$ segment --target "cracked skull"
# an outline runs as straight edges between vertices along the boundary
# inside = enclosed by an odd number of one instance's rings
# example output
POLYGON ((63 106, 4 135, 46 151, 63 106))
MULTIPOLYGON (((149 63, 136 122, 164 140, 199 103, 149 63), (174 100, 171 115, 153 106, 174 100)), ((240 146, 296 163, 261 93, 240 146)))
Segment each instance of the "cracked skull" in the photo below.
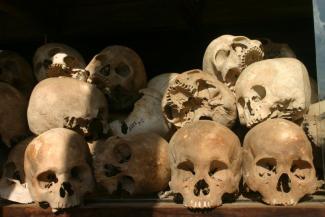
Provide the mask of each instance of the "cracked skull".
POLYGON ((71 78, 65 77, 58 78, 49 78, 40 82, 34 89, 31 96, 27 112, 28 122, 30 128, 32 132, 38 135, 50 129, 62 127, 74 130, 89 139, 96 139, 107 133, 108 127, 107 117, 108 113, 107 103, 105 97, 100 90, 93 85, 88 83, 71 78))
POLYGON ((149 133, 145 133, 121 138, 116 136, 111 137, 105 141, 99 142, 92 147, 96 181, 102 186, 111 194, 125 194, 130 195, 156 193, 167 188, 170 177, 170 170, 168 156, 168 143, 161 137, 155 134, 149 133))
POLYGON ((62 74, 62 71, 66 72, 74 69, 83 69, 86 65, 84 60, 82 56, 76 50, 69 46, 64 44, 56 43, 47 43, 38 48, 35 53, 33 59, 33 63, 34 73, 38 81, 40 81, 48 77, 48 70, 51 69, 52 76, 58 74, 62 74))
POLYGON ((261 42, 255 40, 251 40, 247 37, 241 36, 223 35, 212 41, 208 46, 205 52, 203 60, 203 71, 207 72, 216 76, 220 81, 224 83, 232 90, 235 83, 242 70, 252 63, 262 60, 264 54, 261 48, 261 42))
POLYGON ((237 108, 241 124, 251 127, 269 118, 276 118, 276 117, 288 119, 295 121, 300 120, 310 105, 311 91, 309 80, 308 73, 304 65, 299 60, 292 58, 279 58, 260 61, 252 64, 245 69, 239 77, 235 87, 236 91, 237 108))
POLYGON ((93 190, 94 182, 90 166, 90 152, 87 144, 83 137, 71 130, 62 128, 56 128, 48 131, 35 138, 27 147, 25 154, 25 159, 24 166, 26 179, 30 193, 34 201, 38 203, 41 207, 50 206, 53 210, 76 206, 82 203, 82 199, 84 195, 93 190))
POLYGON ((172 191, 177 194, 181 194, 183 199, 183 205, 189 208, 213 208, 222 205, 222 196, 226 193, 234 193, 238 191, 241 174, 241 151, 240 142, 237 136, 227 128, 213 121, 201 120, 190 124, 178 130, 172 138, 169 144, 169 154, 171 169, 171 180, 169 184, 172 191))
POLYGON ((313 163, 313 158, 311 145, 303 130, 299 126, 294 123, 284 119, 271 119, 257 125, 249 131, 244 140, 243 151, 243 176, 244 182, 252 191, 260 193, 264 202, 273 205, 294 205, 303 197, 308 194, 312 194, 320 187, 321 183, 317 180, 313 163))
POLYGON ((187 124, 197 120, 212 120, 222 124, 230 128, 236 120, 237 114, 234 95, 226 86, 211 75, 200 70, 190 70, 179 75, 174 78, 164 95, 162 102, 162 109, 167 121, 179 128, 187 124))

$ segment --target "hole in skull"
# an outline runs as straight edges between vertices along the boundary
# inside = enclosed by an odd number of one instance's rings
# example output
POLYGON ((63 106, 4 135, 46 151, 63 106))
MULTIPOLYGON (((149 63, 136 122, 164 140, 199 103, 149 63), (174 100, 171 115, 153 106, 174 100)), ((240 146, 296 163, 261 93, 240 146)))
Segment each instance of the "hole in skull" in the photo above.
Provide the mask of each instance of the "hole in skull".
POLYGON ((120 63, 115 69, 116 73, 119 75, 123 77, 127 77, 131 72, 130 68, 127 64, 123 63, 120 63))
POLYGON ((74 191, 72 189, 72 185, 68 182, 63 182, 60 188, 60 197, 64 198, 66 195, 67 194, 68 196, 72 196, 74 193, 74 191))
POLYGON ((214 85, 210 84, 205 80, 201 79, 197 80, 196 82, 198 86, 198 91, 200 91, 210 88, 216 88, 214 85))
POLYGON ((105 175, 106 177, 110 177, 115 176, 121 172, 121 171, 120 167, 115 166, 111 164, 105 164, 104 167, 105 175))
POLYGON ((194 164, 189 160, 182 162, 177 165, 177 169, 183 170, 189 172, 190 172, 194 175, 195 175, 194 166, 194 164))
POLYGON ((225 78, 225 82, 231 84, 231 86, 234 86, 241 72, 239 69, 240 68, 231 68, 233 69, 229 69, 227 73, 225 78))
POLYGON ((210 163, 209 176, 213 176, 219 171, 227 169, 228 167, 225 163, 217 160, 214 160, 210 163))
POLYGON ((49 203, 45 201, 42 201, 38 203, 41 208, 46 209, 50 207, 49 203))
POLYGON ((131 157, 131 149, 128 144, 124 143, 120 143, 115 146, 113 151, 116 159, 119 163, 124 163, 129 161, 131 157))
POLYGON ((195 196, 200 196, 200 192, 202 192, 203 195, 208 195, 210 191, 209 186, 204 179, 199 180, 196 184, 195 184, 193 193, 194 193, 195 196))
POLYGON ((124 176, 119 179, 118 184, 117 191, 122 194, 126 193, 128 195, 132 195, 134 193, 135 187, 135 183, 133 178, 129 176, 124 176))
POLYGON ((168 104, 164 107, 164 112, 169 120, 172 120, 173 118, 173 109, 172 105, 168 104))
POLYGON ((252 91, 253 89, 257 94, 257 96, 253 97, 254 102, 255 101, 264 99, 266 95, 266 90, 263 86, 259 85, 256 85, 252 87, 252 91))
POLYGON ((52 60, 46 59, 43 61, 43 64, 44 68, 48 69, 52 63, 52 60))
POLYGON ((108 76, 110 73, 111 68, 110 70, 110 64, 108 64, 104 66, 99 70, 99 73, 105 76, 108 76))
POLYGON ((54 48, 50 50, 49 49, 48 56, 52 57, 56 54, 61 52, 61 48, 57 47, 55 48, 54 48))
POLYGON ((121 131, 123 134, 127 134, 128 128, 128 127, 125 121, 122 121, 121 130, 121 131))
POLYGON ((291 167, 290 171, 294 174, 294 176, 301 180, 305 180, 310 174, 312 166, 311 165, 309 162, 302 160, 298 159, 300 160, 294 160, 291 167))
POLYGON ((291 181, 289 177, 286 173, 283 173, 280 177, 277 184, 277 191, 286 193, 290 192, 291 188, 291 181))
POLYGON ((77 68, 77 62, 75 57, 71 56, 65 56, 63 61, 65 62, 67 66, 75 68, 76 66, 77 68))
POLYGON ((247 49, 247 46, 245 44, 238 42, 242 40, 244 39, 235 39, 233 44, 231 45, 233 50, 238 50, 243 51, 241 50, 247 49), (236 40, 237 42, 235 42, 236 40))
POLYGON ((10 162, 6 163, 6 164, 4 168, 4 175, 5 177, 20 181, 22 183, 20 172, 18 171, 14 162, 10 162))
POLYGON ((272 174, 276 174, 276 168, 277 162, 276 164, 276 159, 272 158, 263 158, 263 159, 258 160, 256 164, 258 173, 260 177, 271 176, 272 174))
POLYGON ((212 120, 212 118, 208 116, 202 116, 198 119, 201 120, 212 120))
POLYGON ((50 188, 53 184, 58 182, 58 177, 57 179, 56 174, 52 171, 46 171, 42 173, 37 176, 37 179, 41 188, 50 188))

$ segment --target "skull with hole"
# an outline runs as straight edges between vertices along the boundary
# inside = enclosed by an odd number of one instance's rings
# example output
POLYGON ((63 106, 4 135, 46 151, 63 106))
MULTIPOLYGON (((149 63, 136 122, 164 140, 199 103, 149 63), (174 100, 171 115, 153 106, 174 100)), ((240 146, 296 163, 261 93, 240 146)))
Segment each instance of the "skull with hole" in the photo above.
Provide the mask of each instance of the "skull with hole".
POLYGON ((93 162, 95 170, 95 177, 97 182, 106 189, 111 194, 131 195, 156 193, 163 190, 168 186, 168 182, 170 179, 170 171, 168 155, 168 143, 161 137, 152 133, 145 133, 122 138, 115 136, 111 137, 105 141, 99 142, 92 148, 94 153, 93 158, 93 162))
POLYGON ((49 78, 38 83, 34 89, 30 98, 27 114, 29 127, 33 133, 38 135, 52 128, 66 128, 74 130, 89 139, 97 139, 108 132, 108 120, 107 122, 108 111, 106 99, 102 92, 93 85, 82 81, 67 77, 61 77, 59 78, 49 78))
POLYGON ((16 88, 23 94, 28 98, 33 88, 35 81, 32 71, 31 67, 27 61, 22 57, 16 53, 11 51, 0 51, 0 81, 2 81, 11 85, 16 88))
POLYGON ((34 55, 33 60, 34 73, 38 81, 40 81, 48 77, 48 70, 51 69, 51 74, 58 75, 62 74, 62 71, 70 71, 67 69, 83 69, 86 65, 84 60, 80 53, 73 48, 67 45, 59 43, 48 43, 43 45, 37 49, 34 55))
POLYGON ((187 124, 197 120, 212 120, 222 124, 228 127, 232 126, 236 120, 237 114, 234 95, 226 86, 210 74, 197 69, 193 70, 190 70, 176 76, 169 86, 163 97, 162 104, 162 110, 167 121, 178 128, 182 127, 187 124))
POLYGON ((5 83, 0 82, 0 138, 6 146, 10 147, 18 142, 23 138, 28 136, 30 132, 29 133, 27 122, 26 112, 27 108, 27 102, 26 97, 22 95, 19 91, 10 85, 5 83))
POLYGON ((30 203, 34 201, 32 200, 25 181, 24 164, 24 155, 26 147, 33 138, 31 137, 26 139, 14 146, 11 150, 9 154, 6 162, 4 165, 2 177, 0 181, 0 197, 12 201, 22 203, 30 203))
POLYGON ((169 144, 169 154, 171 169, 171 180, 169 184, 172 191, 177 194, 181 194, 183 199, 183 206, 196 209, 213 208, 222 205, 222 198, 225 193, 233 193, 238 191, 241 174, 241 148, 239 139, 232 131, 220 124, 206 120, 200 120, 187 125, 176 132, 173 136, 169 144))
POLYGON ((261 38, 258 40, 262 43, 262 47, 264 52, 264 59, 278 58, 285 57, 289 57, 296 58, 296 56, 292 49, 290 48, 288 44, 282 43, 276 43, 267 38, 261 38))
POLYGON ((250 190, 260 193, 264 202, 273 205, 295 205, 304 195, 312 194, 321 186, 321 182, 317 180, 313 163, 313 158, 311 145, 303 130, 299 126, 294 123, 284 119, 270 119, 257 125, 249 131, 244 140, 243 151, 243 176, 244 182, 250 190))
POLYGON ((211 42, 208 46, 205 52, 203 60, 203 71, 207 72, 216 76, 220 81, 224 83, 233 91, 236 81, 242 70, 252 63, 262 60, 264 54, 261 48, 261 42, 254 40, 250 40, 249 38, 242 36, 222 35, 211 42))
POLYGON ((90 75, 88 82, 95 84, 107 94, 112 110, 116 111, 132 107, 134 101, 138 99, 137 94, 138 91, 146 86, 147 78, 144 66, 141 59, 136 52, 129 48, 117 45, 108 47, 103 50, 98 54, 94 56, 90 63, 87 65, 86 70, 89 71, 90 75))
POLYGON ((24 167, 26 179, 30 193, 34 201, 40 204, 40 206, 44 207, 49 205, 54 211, 65 208, 76 206, 82 203, 83 196, 87 193, 92 191, 94 184, 90 163, 91 159, 89 149, 86 142, 82 136, 68 129, 60 128, 56 128, 48 131, 40 135, 30 142, 25 152, 25 156, 24 167))
POLYGON ((295 121, 300 121, 310 104, 311 92, 308 73, 304 65, 299 60, 292 58, 278 58, 276 59, 272 59, 260 61, 252 64, 243 71, 238 79, 235 87, 236 91, 237 108, 241 124, 251 127, 269 118, 276 118, 276 117, 288 119, 295 121))

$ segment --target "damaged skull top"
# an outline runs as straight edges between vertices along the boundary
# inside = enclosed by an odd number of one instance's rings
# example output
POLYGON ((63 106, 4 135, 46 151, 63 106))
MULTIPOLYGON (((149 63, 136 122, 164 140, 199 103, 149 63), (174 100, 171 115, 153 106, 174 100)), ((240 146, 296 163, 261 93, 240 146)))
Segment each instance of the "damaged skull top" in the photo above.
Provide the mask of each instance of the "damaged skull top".
POLYGON ((105 97, 100 90, 95 87, 94 85, 68 77, 62 77, 58 78, 49 78, 42 81, 35 87, 30 98, 27 114, 29 127, 32 132, 38 135, 50 129, 62 127, 74 130, 89 139, 97 139, 108 132, 108 122, 107 118, 108 114, 107 102, 105 97))
POLYGON ((226 86, 211 75, 200 70, 199 69, 187 71, 175 77, 166 91, 162 101, 162 110, 167 120, 178 128, 182 127, 188 123, 198 120, 212 120, 222 124, 228 127, 232 126, 236 120, 237 114, 234 95, 226 86))
POLYGON ((277 58, 275 59, 264 60, 252 64, 243 71, 238 79, 235 87, 236 91, 237 108, 241 124, 251 127, 269 118, 276 118, 276 117, 288 119, 295 121, 302 119, 303 115, 307 110, 310 104, 311 96, 311 91, 308 73, 304 65, 299 60, 292 58, 277 58))
POLYGON ((132 107, 133 103, 137 98, 138 90, 146 87, 147 78, 144 66, 141 59, 136 52, 129 48, 123 46, 119 46, 111 46, 106 48, 98 54, 94 56, 90 63, 87 65, 86 69, 90 74, 88 81, 104 91, 107 95, 111 106, 110 109, 116 111, 130 107, 132 107))
POLYGON ((243 179, 248 188, 255 192, 260 192, 263 202, 273 205, 295 205, 303 197, 308 194, 312 194, 321 186, 321 182, 317 181, 315 169, 313 163, 313 158, 311 145, 303 130, 299 126, 294 123, 284 119, 271 119, 257 125, 249 131, 244 140, 243 151, 243 179))
POLYGON ((241 176, 241 147, 239 139, 234 133, 224 126, 212 121, 204 120, 200 120, 187 125, 176 132, 169 143, 169 154, 171 169, 171 180, 169 185, 173 193, 180 196, 183 200, 183 206, 194 209, 213 208, 222 205, 222 198, 225 193, 234 193, 239 191, 239 183, 241 176))
POLYGON ((121 138, 117 136, 111 137, 105 141, 101 141, 94 144, 92 148, 96 181, 102 186, 105 187, 110 194, 130 195, 155 193, 164 190, 168 187, 168 182, 170 179, 170 171, 168 155, 168 143, 161 137, 152 133, 144 133, 121 138))
POLYGON ((252 63, 262 60, 264 54, 261 48, 261 42, 256 40, 250 40, 249 38, 242 36, 222 35, 216 39, 211 42, 208 46, 205 52, 203 60, 203 71, 207 72, 216 76, 220 81, 224 83, 233 91, 236 81, 242 70, 252 63))
POLYGON ((60 128, 56 128, 48 131, 37 137, 29 143, 25 152, 25 156, 24 167, 26 179, 30 193, 34 201, 38 203, 42 207, 50 206, 54 211, 65 208, 76 206, 82 203, 82 199, 85 194, 92 191, 94 186, 94 181, 90 165, 90 152, 87 144, 82 136, 68 129, 60 128))
MULTIPOLYGON (((33 63, 34 73, 38 81, 40 81, 48 77, 48 72, 50 68, 53 74, 63 74, 71 72, 72 74, 75 73, 72 69, 84 69, 86 64, 81 54, 73 48, 67 45, 58 43, 47 43, 38 48, 35 53, 33 59, 33 63), (53 71, 52 69, 53 66, 53 71)), ((84 70, 80 71, 85 72, 84 70)))

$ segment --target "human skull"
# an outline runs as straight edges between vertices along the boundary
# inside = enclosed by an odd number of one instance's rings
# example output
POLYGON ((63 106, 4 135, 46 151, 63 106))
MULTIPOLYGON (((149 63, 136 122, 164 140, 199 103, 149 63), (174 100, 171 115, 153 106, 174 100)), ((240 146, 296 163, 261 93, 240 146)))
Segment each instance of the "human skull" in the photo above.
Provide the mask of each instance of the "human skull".
POLYGON ((24 169, 29 191, 34 201, 42 206, 49 205, 54 211, 65 208, 76 206, 82 203, 83 196, 87 193, 92 191, 94 186, 94 182, 90 165, 90 153, 86 142, 82 136, 68 129, 60 128, 56 128, 48 131, 35 138, 27 147, 25 154, 24 169))
POLYGON ((249 131, 244 140, 243 151, 243 178, 244 182, 250 190, 260 193, 264 202, 273 205, 294 205, 303 197, 308 194, 312 194, 320 187, 321 183, 317 180, 313 163, 313 158, 311 145, 303 130, 299 126, 294 123, 284 119, 270 119, 257 125, 249 131))
POLYGON ((33 88, 35 81, 32 71, 31 67, 27 61, 22 57, 16 53, 11 51, 0 51, 0 81, 2 81, 11 85, 19 90, 22 94, 28 98, 33 88))
POLYGON ((62 77, 58 78, 49 78, 44 80, 37 84, 32 93, 27 111, 28 122, 30 130, 37 135, 38 135, 52 128, 66 128, 74 130, 89 139, 96 139, 104 134, 108 133, 108 125, 107 118, 108 112, 107 103, 104 95, 94 85, 68 77, 62 77))
POLYGON ((307 71, 304 65, 299 60, 292 58, 277 58, 275 59, 264 60, 252 64, 245 69, 238 78, 235 88, 237 105, 238 112, 241 124, 251 127, 269 118, 276 118, 276 117, 288 119, 295 121, 299 120, 307 110, 310 104, 311 90, 307 71))
POLYGON ((245 68, 252 63, 259 61, 263 59, 263 52, 261 48, 261 42, 256 40, 250 40, 249 38, 242 36, 222 35, 211 42, 208 46, 205 52, 203 60, 203 71, 207 72, 216 76, 220 81, 225 83, 232 91, 238 77, 242 71, 245 68))
POLYGON ((168 182, 170 179, 170 171, 168 155, 168 144, 164 139, 157 135, 152 133, 144 133, 121 138, 117 136, 110 137, 105 141, 95 143, 93 148, 93 163, 95 171, 95 177, 97 182, 106 189, 111 194, 121 194, 125 193, 130 195, 156 193, 163 190, 168 186, 168 182))
POLYGON ((18 142, 23 138, 27 137, 30 133, 28 129, 26 113, 27 107, 27 102, 26 97, 22 95, 19 91, 10 85, 5 83, 0 82, 0 138, 6 146, 10 147, 18 142))
POLYGON ((113 135, 122 136, 126 136, 133 135, 141 133, 150 133, 148 132, 156 133, 166 139, 170 139, 171 126, 165 119, 162 112, 161 107, 162 94, 154 89, 147 88, 139 91, 144 94, 142 98, 135 102, 133 111, 129 115, 124 121, 116 120, 109 124, 112 131, 113 135))
POLYGON ((10 152, 7 159, 6 163, 4 164, 3 173, 0 182, 0 197, 12 201, 22 203, 30 203, 34 201, 32 200, 25 181, 24 164, 24 155, 26 147, 33 138, 31 137, 24 140, 13 147, 10 152))
POLYGON ((174 193, 178 193, 182 195, 184 206, 190 208, 213 208, 222 205, 222 196, 226 193, 233 193, 238 191, 241 174, 241 148, 239 138, 231 131, 222 125, 212 121, 200 120, 187 125, 176 132, 173 136, 169 144, 169 154, 171 169, 171 179, 169 186, 174 193))
POLYGON ((86 66, 85 62, 82 56, 73 48, 67 45, 59 43, 47 43, 38 48, 35 53, 33 59, 33 63, 34 73, 38 81, 40 81, 48 77, 48 70, 52 67, 58 67, 63 69, 61 70, 73 69, 77 68, 82 70, 86 66))
POLYGON ((236 120, 237 114, 234 95, 226 86, 210 74, 197 69, 193 70, 187 71, 175 77, 173 81, 170 84, 164 95, 162 102, 162 110, 167 121, 179 128, 187 124, 197 120, 207 119, 215 121, 229 127, 231 127, 236 120))
POLYGON ((163 73, 165 74, 161 74, 157 76, 156 76, 150 80, 149 81, 147 87, 153 89, 157 91, 163 96, 164 94, 167 90, 170 84, 178 74, 179 73, 163 73))
POLYGON ((296 58, 296 56, 292 49, 290 48, 288 44, 282 43, 276 43, 267 38, 262 38, 258 40, 261 41, 263 50, 264 52, 264 59, 279 58, 283 57, 287 57, 296 58))

